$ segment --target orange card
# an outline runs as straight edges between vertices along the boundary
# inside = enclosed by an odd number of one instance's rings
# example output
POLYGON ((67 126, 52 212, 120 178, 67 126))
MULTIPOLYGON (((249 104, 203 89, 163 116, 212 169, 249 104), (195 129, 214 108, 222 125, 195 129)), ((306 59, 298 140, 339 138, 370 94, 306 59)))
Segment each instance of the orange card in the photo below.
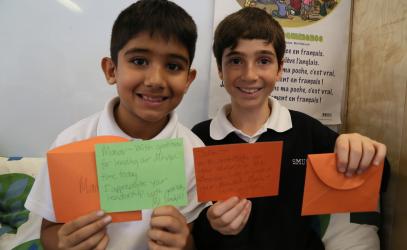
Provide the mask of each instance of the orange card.
POLYGON ((370 166, 368 170, 361 174, 350 177, 346 177, 343 173, 338 172, 336 166, 336 154, 331 153, 327 154, 314 154, 308 155, 303 201, 302 210, 302 215, 328 214, 332 213, 349 212, 357 212, 376 211, 378 207, 378 202, 383 165, 379 166, 370 166))
POLYGON ((246 198, 269 196, 273 196, 278 194, 281 163, 282 151, 282 141, 276 142, 262 142, 250 144, 246 143, 242 144, 232 144, 194 148, 194 155, 198 200, 200 201, 207 201, 224 200, 234 196, 246 198))
MULTIPOLYGON (((93 211, 100 210, 100 203, 96 168, 95 151, 95 144, 104 143, 115 143, 128 141, 127 139, 115 136, 101 136, 61 146, 53 149, 47 152, 48 169, 49 173, 52 197, 57 222, 67 222, 93 211)), ((136 220, 141 220, 141 211, 134 211, 130 212, 124 212, 110 213, 114 222, 118 222, 136 220)))

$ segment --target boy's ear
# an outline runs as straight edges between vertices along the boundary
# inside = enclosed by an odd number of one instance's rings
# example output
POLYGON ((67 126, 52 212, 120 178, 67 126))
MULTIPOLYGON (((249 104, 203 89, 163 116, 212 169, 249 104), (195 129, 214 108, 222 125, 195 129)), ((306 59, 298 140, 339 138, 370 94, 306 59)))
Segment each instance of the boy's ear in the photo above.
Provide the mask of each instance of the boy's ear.
POLYGON ((218 69, 218 74, 219 78, 223 81, 223 75, 222 70, 219 66, 218 69))
POLYGON ((189 87, 192 83, 196 77, 197 71, 194 69, 190 69, 188 74, 187 83, 186 88, 185 86, 184 94, 188 91, 189 87))
POLYGON ((116 71, 116 67, 114 63, 111 58, 105 57, 104 57, 101 62, 101 66, 106 78, 107 82, 111 85, 115 84, 116 82, 116 77, 115 75, 116 71))
POLYGON ((276 81, 277 81, 281 80, 283 72, 283 64, 285 63, 281 62, 279 65, 278 73, 277 76, 276 81))

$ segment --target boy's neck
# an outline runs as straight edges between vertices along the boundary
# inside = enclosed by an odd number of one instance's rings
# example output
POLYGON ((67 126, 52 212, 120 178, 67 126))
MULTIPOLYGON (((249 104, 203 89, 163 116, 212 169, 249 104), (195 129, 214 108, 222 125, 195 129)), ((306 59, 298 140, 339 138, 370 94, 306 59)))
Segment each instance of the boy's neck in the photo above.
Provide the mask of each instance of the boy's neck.
POLYGON ((135 117, 128 117, 123 113, 119 111, 118 104, 114 109, 114 118, 117 124, 121 130, 131 137, 137 139, 148 140, 153 138, 159 134, 163 130, 167 124, 169 120, 169 115, 160 121, 154 122, 146 122, 142 120, 135 117))
POLYGON ((264 106, 260 108, 250 109, 245 109, 232 104, 231 107, 231 112, 227 116, 228 120, 231 122, 234 127, 240 130, 244 133, 250 136, 254 135, 259 129, 263 126, 270 116, 272 111, 271 108, 267 102, 264 106))

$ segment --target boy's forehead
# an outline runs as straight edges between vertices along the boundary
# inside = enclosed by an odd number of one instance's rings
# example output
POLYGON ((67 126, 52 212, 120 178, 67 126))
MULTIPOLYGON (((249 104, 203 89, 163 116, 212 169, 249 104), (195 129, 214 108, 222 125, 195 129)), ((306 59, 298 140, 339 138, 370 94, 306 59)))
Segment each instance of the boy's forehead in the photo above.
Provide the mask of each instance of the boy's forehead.
POLYGON ((167 36, 157 32, 144 31, 138 33, 131 37, 127 43, 140 41, 153 41, 163 43, 170 45, 177 45, 177 46, 186 48, 179 40, 179 39, 174 36, 167 36))
POLYGON ((267 40, 263 39, 248 39, 242 38, 237 40, 236 44, 229 47, 224 50, 224 53, 228 51, 232 51, 251 52, 269 50, 275 53, 275 49, 272 43, 267 40))
POLYGON ((133 50, 136 48, 144 49, 151 52, 164 53, 170 53, 170 54, 174 53, 180 55, 184 57, 188 60, 188 56, 189 54, 186 46, 181 43, 176 37, 166 37, 159 33, 144 32, 140 32, 131 38, 123 47, 120 52, 125 54, 129 51, 133 50))
POLYGON ((260 45, 260 44, 264 46, 269 46, 269 45, 273 46, 271 42, 267 40, 263 39, 253 38, 255 39, 244 38, 240 38, 239 40, 238 38, 236 45, 238 45, 242 43, 252 42, 260 45))

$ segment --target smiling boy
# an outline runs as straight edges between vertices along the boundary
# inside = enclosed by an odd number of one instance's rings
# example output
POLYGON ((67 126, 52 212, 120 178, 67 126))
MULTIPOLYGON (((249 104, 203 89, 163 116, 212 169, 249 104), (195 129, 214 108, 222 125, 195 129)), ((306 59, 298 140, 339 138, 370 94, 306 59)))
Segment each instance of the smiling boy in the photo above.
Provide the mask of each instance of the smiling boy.
POLYGON ((196 71, 191 66, 194 55, 197 36, 196 25, 190 16, 176 4, 165 0, 141 0, 122 11, 113 25, 110 50, 111 58, 103 57, 101 65, 108 83, 116 86, 118 96, 108 101, 103 111, 78 122, 59 134, 52 147, 55 147, 96 136, 109 135, 121 136, 130 140, 140 140, 182 138, 184 143, 185 169, 187 180, 188 204, 184 207, 163 206, 152 210, 142 210, 143 220, 118 223, 111 223, 111 218, 102 211, 96 211, 64 224, 56 223, 52 201, 47 167, 44 167, 36 180, 26 203, 28 209, 42 216, 41 241, 46 249, 189 249, 194 246, 189 232, 193 222, 205 205, 197 202, 193 163, 192 148, 204 145, 194 134, 178 122, 174 109, 178 106, 196 75, 196 71))
POLYGON ((145 31, 138 34, 136 38, 130 40, 119 52, 117 62, 109 58, 103 58, 102 63, 102 67, 108 82, 116 85, 120 101, 115 111, 115 118, 120 128, 133 138, 150 139, 159 133, 165 126, 168 122, 170 112, 174 110, 181 101, 189 86, 195 77, 196 71, 190 68, 190 61, 188 50, 179 42, 173 38, 165 39, 158 34, 152 34, 145 31))
POLYGON ((244 199, 233 197, 223 201, 219 201, 204 211, 196 221, 193 232, 197 249, 213 250, 217 249, 228 250, 258 250, 279 249, 290 250, 349 249, 377 249, 378 245, 377 227, 370 225, 350 224, 349 215, 333 215, 331 233, 325 233, 331 237, 325 237, 320 231, 318 217, 301 216, 301 208, 305 177, 305 160, 308 154, 325 153, 335 151, 337 155, 337 170, 350 178, 354 175, 364 172, 371 164, 378 165, 383 161, 386 153, 385 145, 358 134, 347 134, 339 135, 306 114, 285 108, 275 99, 270 96, 276 83, 282 77, 285 46, 284 33, 280 25, 265 10, 248 7, 231 14, 221 21, 215 32, 213 48, 219 75, 230 98, 231 102, 220 109, 214 118, 198 124, 192 129, 206 145, 213 145, 239 143, 251 143, 269 141, 283 141, 283 150, 279 188, 279 196, 244 199))

